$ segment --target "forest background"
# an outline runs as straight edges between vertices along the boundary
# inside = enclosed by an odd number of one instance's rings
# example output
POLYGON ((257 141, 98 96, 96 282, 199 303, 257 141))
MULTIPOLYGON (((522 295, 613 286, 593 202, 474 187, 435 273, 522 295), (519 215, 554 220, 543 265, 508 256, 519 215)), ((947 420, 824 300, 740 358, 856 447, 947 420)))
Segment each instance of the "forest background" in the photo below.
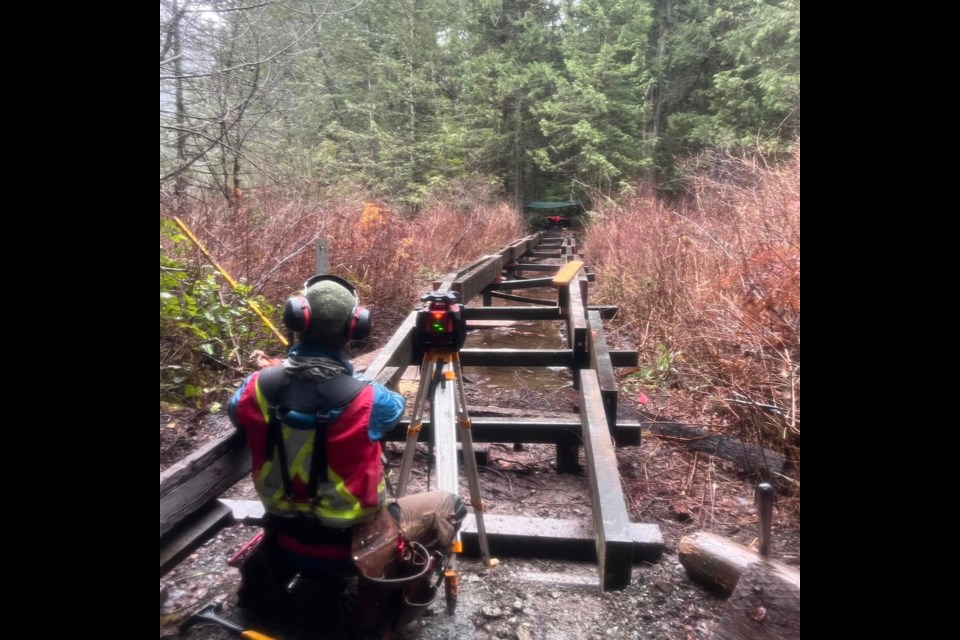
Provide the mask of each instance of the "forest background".
POLYGON ((242 302, 255 299, 275 319, 277 306, 313 272, 314 240, 330 240, 330 271, 356 282, 362 299, 377 315, 376 347, 437 276, 528 232, 538 221, 522 213, 530 200, 573 200, 584 204, 587 254, 599 274, 590 302, 621 305, 610 331, 615 340, 639 349, 642 365, 631 375, 638 394, 668 392, 688 416, 716 418, 741 430, 742 437, 777 447, 796 463, 799 490, 800 0, 226 0, 220 1, 160 0, 160 359, 161 421, 220 410, 229 392, 251 368, 250 353, 259 348, 277 355, 281 346, 242 302), (171 221, 174 214, 186 222, 240 286, 230 288, 171 221))

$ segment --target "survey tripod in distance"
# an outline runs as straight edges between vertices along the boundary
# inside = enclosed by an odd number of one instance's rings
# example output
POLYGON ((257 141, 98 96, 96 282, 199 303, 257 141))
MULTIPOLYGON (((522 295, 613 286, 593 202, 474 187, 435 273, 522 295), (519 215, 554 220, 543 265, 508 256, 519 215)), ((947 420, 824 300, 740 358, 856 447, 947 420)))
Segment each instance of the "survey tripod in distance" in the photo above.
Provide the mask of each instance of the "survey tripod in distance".
MULTIPOLYGON (((470 420, 467 410, 459 352, 464 343, 466 330, 461 307, 455 292, 433 292, 421 298, 426 304, 418 313, 415 334, 416 345, 423 356, 418 388, 408 429, 397 485, 397 498, 405 495, 423 421, 423 413, 428 395, 430 399, 430 416, 437 473, 437 489, 459 494, 456 437, 459 436, 472 507, 474 512, 482 561, 486 567, 492 566, 483 517, 484 506, 481 498, 477 465, 474 453, 470 420)), ((453 542, 448 564, 444 571, 444 578, 447 613, 453 614, 456 607, 458 587, 456 555, 464 550, 459 530, 453 542)))

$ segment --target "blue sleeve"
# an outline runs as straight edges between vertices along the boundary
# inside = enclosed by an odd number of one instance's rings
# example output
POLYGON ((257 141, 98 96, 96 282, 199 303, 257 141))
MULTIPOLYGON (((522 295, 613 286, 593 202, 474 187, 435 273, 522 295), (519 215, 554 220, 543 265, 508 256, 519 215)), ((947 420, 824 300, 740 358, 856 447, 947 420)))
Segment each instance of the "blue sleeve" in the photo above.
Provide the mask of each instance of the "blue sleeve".
POLYGON ((377 441, 384 437, 389 431, 393 429, 405 411, 405 398, 401 395, 388 389, 381 384, 373 383, 374 393, 373 407, 371 413, 368 431, 371 441, 377 441))
POLYGON ((235 392, 228 403, 227 410, 228 415, 232 423, 236 429, 243 431, 243 427, 239 422, 236 414, 237 408, 247 386, 250 382, 254 374, 252 374, 246 378, 241 385, 235 392))

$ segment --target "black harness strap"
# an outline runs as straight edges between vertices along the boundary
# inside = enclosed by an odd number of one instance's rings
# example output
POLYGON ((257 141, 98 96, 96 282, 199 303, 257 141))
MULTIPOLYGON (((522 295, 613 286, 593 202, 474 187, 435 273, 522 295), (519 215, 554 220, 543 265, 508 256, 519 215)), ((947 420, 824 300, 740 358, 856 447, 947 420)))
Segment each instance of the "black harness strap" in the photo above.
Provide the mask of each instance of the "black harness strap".
POLYGON ((326 400, 324 404, 327 409, 319 408, 316 414, 316 424, 310 469, 310 475, 307 492, 311 501, 316 501, 319 482, 328 480, 327 431, 330 420, 329 414, 332 409, 344 407, 356 397, 366 384, 344 374, 316 383, 316 396, 326 400))
POLYGON ((261 389, 269 402, 268 423, 265 458, 272 461, 275 450, 280 470, 284 491, 288 499, 293 496, 292 484, 282 432, 282 422, 287 413, 294 411, 315 414, 314 438, 310 461, 309 480, 307 490, 310 501, 316 501, 320 482, 326 482, 328 478, 327 436, 331 410, 345 408, 367 385, 347 374, 341 374, 325 380, 293 379, 286 376, 282 365, 265 369, 260 376, 261 389))
POLYGON ((277 460, 280 468, 281 478, 284 490, 284 494, 289 500, 293 495, 292 484, 290 476, 288 462, 282 436, 282 424, 277 414, 278 406, 270 405, 269 411, 268 436, 266 450, 266 460, 272 460, 274 449, 277 454, 277 460))

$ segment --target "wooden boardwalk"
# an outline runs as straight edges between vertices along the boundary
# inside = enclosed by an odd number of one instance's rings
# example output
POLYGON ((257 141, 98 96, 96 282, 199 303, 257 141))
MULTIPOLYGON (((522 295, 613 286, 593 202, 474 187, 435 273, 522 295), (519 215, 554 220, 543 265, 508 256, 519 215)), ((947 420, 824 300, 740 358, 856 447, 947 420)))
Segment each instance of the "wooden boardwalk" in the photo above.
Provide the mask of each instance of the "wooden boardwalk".
MULTIPOLYGON (((617 422, 618 391, 613 367, 637 366, 637 352, 608 348, 601 319, 616 312, 615 308, 588 305, 588 289, 593 276, 585 267, 573 235, 536 233, 508 244, 498 251, 450 273, 434 285, 435 290, 459 292, 467 323, 492 320, 553 321, 565 324, 567 341, 562 349, 464 349, 459 353, 463 366, 569 367, 580 396, 580 417, 567 420, 526 418, 510 419, 472 418, 474 442, 547 443, 556 445, 558 473, 579 472, 578 449, 584 447, 592 510, 593 531, 575 522, 539 518, 493 517, 487 531, 491 546, 499 554, 596 559, 603 590, 622 589, 629 584, 633 562, 658 558, 664 545, 658 526, 630 523, 620 481, 614 447, 640 444, 640 423, 617 422), (535 287, 550 287, 556 291, 556 300, 545 300, 514 293, 535 287), (516 306, 490 306, 496 296, 516 306)), ((241 440, 227 435, 161 474, 161 575, 210 530, 230 518, 230 510, 215 498, 249 472, 250 463, 241 440)), ((406 368, 420 364, 414 343, 416 312, 410 313, 365 372, 366 376, 395 389, 406 368)), ((475 530, 468 521, 464 531, 467 553, 476 548, 475 530)), ((397 428, 390 439, 403 440, 406 429, 397 428)), ((421 439, 430 437, 431 424, 425 421, 421 439)))

